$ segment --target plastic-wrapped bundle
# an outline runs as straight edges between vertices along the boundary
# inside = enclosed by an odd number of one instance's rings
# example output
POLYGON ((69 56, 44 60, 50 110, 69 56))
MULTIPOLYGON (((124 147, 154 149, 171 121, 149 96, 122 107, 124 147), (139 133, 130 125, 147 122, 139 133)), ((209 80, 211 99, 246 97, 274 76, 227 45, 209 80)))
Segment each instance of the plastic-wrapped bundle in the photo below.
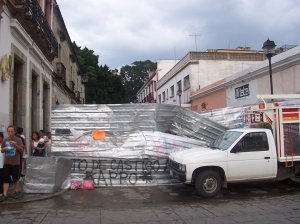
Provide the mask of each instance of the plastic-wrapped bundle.
POLYGON ((203 112, 199 114, 214 121, 230 129, 237 128, 243 128, 244 126, 244 115, 245 109, 248 107, 229 107, 225 108, 212 110, 208 112, 203 112))
POLYGON ((72 128, 79 131, 103 130, 108 131, 131 132, 139 130, 146 131, 156 131, 167 132, 170 128, 171 122, 171 118, 175 116, 178 108, 170 105, 152 104, 116 104, 112 105, 62 105, 54 106, 52 110, 51 121, 51 126, 52 130, 59 129, 72 128))
POLYGON ((206 118, 198 113, 182 108, 179 108, 179 111, 173 119, 172 125, 170 131, 174 134, 182 136, 186 136, 191 138, 195 138, 209 143, 216 139, 216 138, 226 130, 226 128, 218 123, 206 118))
POLYGON ((61 156, 69 158, 73 160, 73 166, 71 174, 73 179, 82 179, 89 176, 93 178, 96 186, 145 185, 151 185, 177 183, 168 173, 168 169, 167 162, 169 153, 173 151, 205 146, 223 132, 226 128, 210 120, 203 117, 199 114, 173 105, 151 104, 126 104, 124 105, 59 105, 54 107, 52 111, 51 121, 52 133, 52 141, 51 154, 55 156, 61 156), (104 132, 101 140, 96 139, 93 134, 98 131, 104 132))
POLYGON ((169 175, 168 168, 168 162, 167 158, 155 157, 138 159, 140 158, 105 158, 73 158, 73 165, 71 173, 71 179, 75 181, 78 180, 82 180, 86 178, 89 178, 93 180, 96 187, 105 186, 131 186, 160 185, 167 184, 180 183, 169 175))
POLYGON ((60 105, 53 108, 52 113, 52 127, 53 141, 51 150, 53 155, 65 156, 92 157, 121 157, 125 158, 132 157, 136 157, 140 158, 150 156, 156 156, 157 152, 153 153, 157 143, 162 150, 161 156, 168 156, 166 149, 176 148, 176 145, 168 145, 171 141, 183 148, 190 148, 195 146, 184 147, 183 142, 193 142, 193 139, 202 140, 195 145, 198 146, 206 142, 210 142, 225 130, 223 126, 202 117, 197 113, 173 105, 151 104, 127 104, 123 105, 60 105), (94 141, 92 134, 94 130, 101 130, 105 131, 106 135, 105 139, 101 141, 94 141), (182 140, 179 136, 189 137, 182 140), (176 135, 167 134, 168 132, 176 135))
POLYGON ((178 136, 166 133, 147 131, 123 132, 111 132, 109 131, 105 132, 105 138, 101 140, 95 140, 92 135, 92 132, 75 132, 75 134, 73 129, 69 134, 65 135, 56 133, 54 143, 52 147, 52 155, 57 156, 72 157, 91 157, 130 158, 138 158, 163 157, 167 158, 170 152, 177 150, 180 150, 197 147, 206 145, 206 142, 185 137, 178 136))
POLYGON ((70 173, 72 165, 72 161, 69 159, 57 157, 29 157, 27 161, 27 171, 24 182, 24 187, 23 189, 25 193, 53 193, 59 190, 67 187, 68 181, 68 177, 70 173))

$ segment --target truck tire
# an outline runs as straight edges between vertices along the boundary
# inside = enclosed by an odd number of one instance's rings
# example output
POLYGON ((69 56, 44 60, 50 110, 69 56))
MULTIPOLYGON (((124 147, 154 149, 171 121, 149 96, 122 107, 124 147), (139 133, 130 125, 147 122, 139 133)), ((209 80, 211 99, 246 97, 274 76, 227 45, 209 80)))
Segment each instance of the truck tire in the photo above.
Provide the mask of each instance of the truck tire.
POLYGON ((195 186, 197 193, 201 196, 206 198, 210 198, 216 196, 219 192, 221 188, 222 181, 221 180, 220 174, 218 172, 211 170, 207 170, 200 172, 196 179, 195 186))

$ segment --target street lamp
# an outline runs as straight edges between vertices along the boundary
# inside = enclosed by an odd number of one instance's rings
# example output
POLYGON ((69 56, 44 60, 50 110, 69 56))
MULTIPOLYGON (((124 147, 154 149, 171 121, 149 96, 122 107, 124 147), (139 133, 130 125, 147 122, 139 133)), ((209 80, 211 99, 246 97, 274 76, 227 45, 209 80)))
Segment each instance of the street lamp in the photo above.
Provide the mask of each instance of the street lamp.
POLYGON ((272 72, 271 57, 275 55, 275 49, 276 45, 275 45, 274 41, 269 40, 269 37, 268 40, 264 42, 262 49, 265 51, 266 55, 267 59, 268 57, 269 65, 270 82, 271 94, 272 96, 273 94, 273 87, 272 72))
POLYGON ((178 89, 177 94, 179 97, 179 106, 181 106, 181 100, 182 90, 180 89, 178 89))

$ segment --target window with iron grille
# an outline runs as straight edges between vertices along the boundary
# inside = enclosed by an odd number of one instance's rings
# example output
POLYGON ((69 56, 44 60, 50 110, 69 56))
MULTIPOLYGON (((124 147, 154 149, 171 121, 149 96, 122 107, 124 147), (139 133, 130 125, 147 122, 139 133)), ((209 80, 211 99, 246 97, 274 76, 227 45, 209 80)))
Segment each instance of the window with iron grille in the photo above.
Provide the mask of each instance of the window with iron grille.
POLYGON ((174 97, 174 85, 170 87, 170 98, 174 97))
POLYGON ((190 79, 188 74, 185 78, 184 76, 184 90, 191 88, 190 87, 190 79))

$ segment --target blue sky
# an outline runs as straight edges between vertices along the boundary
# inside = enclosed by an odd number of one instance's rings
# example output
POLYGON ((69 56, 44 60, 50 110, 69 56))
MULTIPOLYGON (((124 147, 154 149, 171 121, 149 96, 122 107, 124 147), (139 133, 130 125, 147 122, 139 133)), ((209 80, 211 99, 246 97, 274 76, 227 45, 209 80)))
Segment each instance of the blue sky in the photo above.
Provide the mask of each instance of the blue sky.
POLYGON ((150 59, 155 62, 160 59, 181 59, 187 52, 196 50, 195 37, 196 33, 197 50, 204 51, 208 49, 227 48, 235 48, 239 46, 247 46, 255 50, 260 50, 263 43, 268 37, 276 43, 278 47, 287 44, 300 44, 300 0, 168 0, 87 0, 83 1, 75 0, 57 0, 72 41, 83 47, 85 46, 95 51, 99 56, 99 64, 106 64, 112 69, 137 61, 150 59))

